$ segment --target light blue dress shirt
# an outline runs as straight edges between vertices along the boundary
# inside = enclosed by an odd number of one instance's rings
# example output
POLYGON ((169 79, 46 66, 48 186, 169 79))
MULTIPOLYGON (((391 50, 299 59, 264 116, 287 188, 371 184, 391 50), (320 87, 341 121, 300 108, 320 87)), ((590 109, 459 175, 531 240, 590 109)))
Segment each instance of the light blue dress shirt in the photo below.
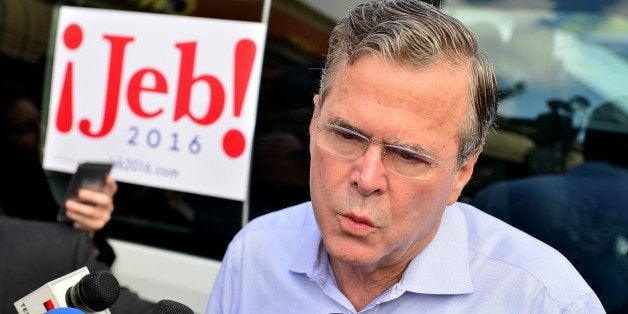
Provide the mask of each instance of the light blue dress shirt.
MULTIPOLYGON (((495 218, 467 204, 457 203, 446 208, 437 234, 430 244, 411 262, 400 280, 359 312, 360 313, 604 313, 603 307, 595 294, 570 263, 554 249, 495 218)), ((313 214, 311 203, 307 202, 254 219, 236 235, 229 246, 214 284, 206 313, 358 313, 336 284, 313 214)))

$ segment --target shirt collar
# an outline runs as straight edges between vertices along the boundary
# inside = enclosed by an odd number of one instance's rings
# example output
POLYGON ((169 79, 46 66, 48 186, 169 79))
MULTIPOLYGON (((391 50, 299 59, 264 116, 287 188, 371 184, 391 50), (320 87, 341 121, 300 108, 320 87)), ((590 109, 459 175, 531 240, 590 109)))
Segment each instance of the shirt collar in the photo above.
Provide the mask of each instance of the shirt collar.
MULTIPOLYGON (((290 271, 298 273, 308 274, 309 277, 314 272, 315 264, 320 261, 318 256, 319 252, 319 245, 321 244, 322 240, 319 233, 319 236, 315 238, 313 237, 303 237, 299 248, 293 256, 292 262, 290 266, 290 271)), ((311 232, 306 235, 311 236, 315 235, 315 232, 311 232)))
POLYGON ((319 249, 319 245, 321 245, 322 240, 320 232, 315 220, 311 203, 307 203, 307 206, 305 216, 301 230, 301 236, 299 240, 300 244, 294 255, 292 257, 292 262, 290 268, 292 272, 308 274, 313 272, 315 264, 318 259, 319 249))
MULTIPOLYGON (((473 292, 471 277, 469 266, 467 244, 467 229, 464 214, 454 205, 446 208, 443 214, 438 232, 432 241, 418 256, 413 259, 404 273, 397 289, 416 293, 433 294, 461 294, 473 292)), ((319 249, 322 243, 320 232, 316 224, 310 203, 303 226, 299 249, 294 254, 290 268, 293 272, 306 274, 310 278, 321 279, 320 276, 329 274, 328 270, 328 259, 319 259, 319 249), (327 265, 319 265, 323 262, 327 265)))
POLYGON ((468 256, 466 220, 463 213, 454 205, 446 208, 443 214, 438 232, 434 238, 424 250, 410 262, 399 284, 400 289, 417 293, 434 294, 461 294, 473 292, 468 256))

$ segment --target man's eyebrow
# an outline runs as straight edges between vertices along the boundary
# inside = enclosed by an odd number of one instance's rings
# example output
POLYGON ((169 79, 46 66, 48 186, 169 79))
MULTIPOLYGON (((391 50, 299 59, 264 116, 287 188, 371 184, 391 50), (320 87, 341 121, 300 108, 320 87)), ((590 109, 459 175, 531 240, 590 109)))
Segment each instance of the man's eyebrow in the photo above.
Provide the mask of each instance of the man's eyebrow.
MULTIPOLYGON (((420 154, 425 155, 434 159, 432 151, 420 145, 416 144, 407 143, 400 140, 395 140, 391 142, 384 142, 384 144, 396 146, 407 150, 416 152, 420 154)), ((327 123, 341 127, 345 128, 358 133, 370 138, 370 136, 363 131, 346 120, 340 117, 332 117, 327 123)))
POLYGON ((326 123, 330 124, 348 129, 349 130, 353 131, 368 137, 364 132, 357 127, 353 125, 346 120, 342 118, 338 117, 333 117, 326 123))
POLYGON ((428 149, 416 144, 411 144, 402 142, 399 140, 395 140, 395 141, 385 144, 397 147, 398 147, 424 155, 433 159, 434 159, 432 152, 428 149))

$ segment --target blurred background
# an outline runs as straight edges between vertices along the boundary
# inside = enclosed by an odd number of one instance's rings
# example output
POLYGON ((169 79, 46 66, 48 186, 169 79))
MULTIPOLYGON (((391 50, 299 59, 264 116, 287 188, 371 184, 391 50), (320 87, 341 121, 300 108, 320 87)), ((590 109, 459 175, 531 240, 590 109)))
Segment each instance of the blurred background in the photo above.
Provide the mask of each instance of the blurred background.
MULTIPOLYGON (((601 298, 610 313, 628 312, 628 169, 628 0, 446 0, 433 3, 469 26, 477 35, 480 48, 494 63, 500 91, 499 116, 495 130, 491 132, 473 177, 460 200, 475 205, 550 244, 570 259, 601 298)), ((230 240, 246 221, 268 212, 308 200, 308 125, 329 35, 334 22, 360 1, 274 0, 271 4, 258 107, 248 202, 240 202, 119 182, 113 218, 103 231, 117 250, 118 263, 130 263, 124 250, 127 244, 173 253, 184 260, 219 262, 230 240)), ((41 0, 0 0, 0 100, 10 93, 22 93, 29 101, 18 113, 3 115, 1 122, 3 167, 9 170, 2 178, 11 188, 3 189, 0 199, 3 208, 11 206, 11 199, 21 195, 35 208, 45 197, 59 202, 65 190, 65 174, 42 171, 40 162, 42 121, 41 112, 45 112, 46 69, 53 7, 66 5, 257 22, 261 21, 264 2, 257 0, 87 0, 63 1, 41 0)), ((210 279, 198 276, 200 304, 211 288, 210 279)), ((153 295, 139 283, 135 287, 151 299, 164 299, 153 295)), ((115 265, 121 275, 125 267, 115 265)))

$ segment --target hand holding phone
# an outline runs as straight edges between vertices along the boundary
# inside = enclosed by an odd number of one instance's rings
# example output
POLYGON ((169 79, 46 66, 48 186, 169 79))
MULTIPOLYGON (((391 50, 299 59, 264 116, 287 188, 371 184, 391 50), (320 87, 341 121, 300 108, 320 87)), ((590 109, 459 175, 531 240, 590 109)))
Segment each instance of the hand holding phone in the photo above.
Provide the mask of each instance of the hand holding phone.
POLYGON ((72 221, 66 214, 65 201, 69 199, 74 199, 78 198, 78 191, 84 188, 99 191, 104 191, 106 184, 105 179, 110 172, 112 167, 112 163, 104 163, 86 162, 80 164, 71 179, 65 194, 63 201, 60 206, 57 216, 57 221, 62 222, 71 223, 72 221))

